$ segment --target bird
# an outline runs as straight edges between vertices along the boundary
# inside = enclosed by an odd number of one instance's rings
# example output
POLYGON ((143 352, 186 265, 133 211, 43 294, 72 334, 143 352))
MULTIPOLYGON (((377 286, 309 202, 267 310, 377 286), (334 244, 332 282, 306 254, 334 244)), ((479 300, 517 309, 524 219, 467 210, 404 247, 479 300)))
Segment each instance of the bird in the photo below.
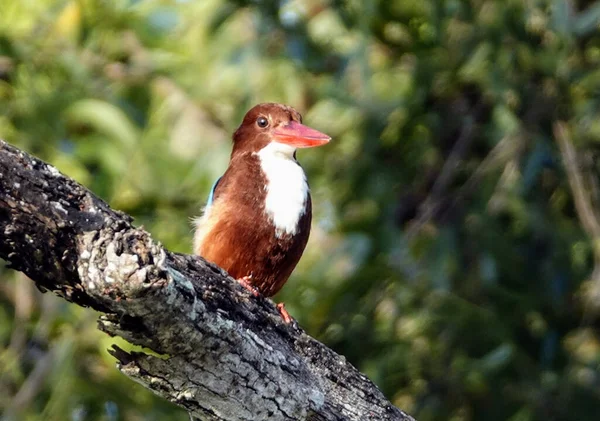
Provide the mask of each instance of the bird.
MULTIPOLYGON (((312 214, 312 203, 306 176, 296 157, 296 149, 316 147, 327 144, 332 138, 328 135, 302 124, 302 115, 292 107, 276 103, 263 103, 255 106, 246 113, 241 124, 232 136, 233 146, 228 167, 222 176, 214 183, 202 215, 195 219, 194 253, 224 269, 254 295, 273 296, 283 287, 302 256, 310 234, 312 214)), ((289 324, 292 319, 282 302, 276 306, 284 321, 289 324)))

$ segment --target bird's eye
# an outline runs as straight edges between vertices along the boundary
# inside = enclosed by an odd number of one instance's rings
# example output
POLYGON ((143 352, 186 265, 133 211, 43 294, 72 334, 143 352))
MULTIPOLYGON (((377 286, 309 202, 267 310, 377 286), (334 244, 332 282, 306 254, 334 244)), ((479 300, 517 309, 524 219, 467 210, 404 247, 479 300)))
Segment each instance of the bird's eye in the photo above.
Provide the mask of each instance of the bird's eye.
POLYGON ((257 120, 257 125, 261 128, 266 128, 268 125, 269 124, 268 120, 264 117, 259 117, 257 120))

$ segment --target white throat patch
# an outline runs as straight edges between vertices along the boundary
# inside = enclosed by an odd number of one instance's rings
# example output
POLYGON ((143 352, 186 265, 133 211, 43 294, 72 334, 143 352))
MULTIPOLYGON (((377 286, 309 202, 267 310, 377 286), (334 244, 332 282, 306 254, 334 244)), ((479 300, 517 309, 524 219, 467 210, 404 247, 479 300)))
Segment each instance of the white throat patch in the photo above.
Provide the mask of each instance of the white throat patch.
POLYGON ((265 209, 275 226, 277 238, 287 233, 293 235, 297 233, 299 219, 305 212, 306 202, 309 190, 304 172, 293 156, 295 148, 283 144, 272 142, 257 153, 260 160, 261 167, 266 177, 266 193, 265 209))

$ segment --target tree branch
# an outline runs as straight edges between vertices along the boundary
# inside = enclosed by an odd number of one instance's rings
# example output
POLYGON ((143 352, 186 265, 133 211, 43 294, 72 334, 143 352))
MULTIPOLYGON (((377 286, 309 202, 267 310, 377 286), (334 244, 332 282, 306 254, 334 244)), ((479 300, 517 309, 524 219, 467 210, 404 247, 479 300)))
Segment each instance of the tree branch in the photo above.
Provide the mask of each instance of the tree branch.
POLYGON ((309 336, 296 325, 284 325, 271 300, 251 296, 222 270, 198 257, 171 253, 153 240, 147 232, 132 225, 132 218, 111 208, 79 184, 61 174, 53 167, 5 143, 0 140, 0 255, 14 268, 27 274, 40 289, 52 291, 71 302, 101 311, 99 328, 110 335, 118 335, 132 343, 150 349, 154 353, 126 352, 116 347, 112 350, 121 371, 139 383, 204 420, 413 420, 409 416, 389 403, 375 386, 342 357, 309 336))
POLYGON ((584 300, 588 309, 592 309, 596 312, 600 310, 600 217, 594 205, 594 198, 600 196, 595 179, 581 164, 581 157, 574 145, 569 132, 568 124, 563 121, 556 121, 553 126, 553 133, 558 144, 569 183, 578 217, 585 232, 590 240, 594 256, 594 268, 590 276, 590 282, 584 284, 583 291, 584 300))

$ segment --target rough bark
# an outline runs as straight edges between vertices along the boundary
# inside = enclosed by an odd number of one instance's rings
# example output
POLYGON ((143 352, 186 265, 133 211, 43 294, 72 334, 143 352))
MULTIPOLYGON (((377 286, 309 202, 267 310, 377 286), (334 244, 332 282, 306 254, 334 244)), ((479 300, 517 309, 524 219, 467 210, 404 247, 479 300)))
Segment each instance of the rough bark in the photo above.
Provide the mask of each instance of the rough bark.
POLYGON ((413 420, 409 416, 389 403, 375 385, 339 355, 309 336, 297 326, 284 324, 271 301, 261 297, 253 297, 222 270, 198 257, 173 253, 166 250, 144 230, 134 227, 129 216, 114 210, 79 184, 61 174, 53 167, 5 143, 0 140, 0 254, 12 267, 25 273, 44 291, 52 291, 71 302, 101 311, 99 328, 110 335, 118 335, 132 343, 150 349, 153 353, 127 352, 115 347, 112 353, 118 361, 118 368, 129 377, 203 420, 413 420))

